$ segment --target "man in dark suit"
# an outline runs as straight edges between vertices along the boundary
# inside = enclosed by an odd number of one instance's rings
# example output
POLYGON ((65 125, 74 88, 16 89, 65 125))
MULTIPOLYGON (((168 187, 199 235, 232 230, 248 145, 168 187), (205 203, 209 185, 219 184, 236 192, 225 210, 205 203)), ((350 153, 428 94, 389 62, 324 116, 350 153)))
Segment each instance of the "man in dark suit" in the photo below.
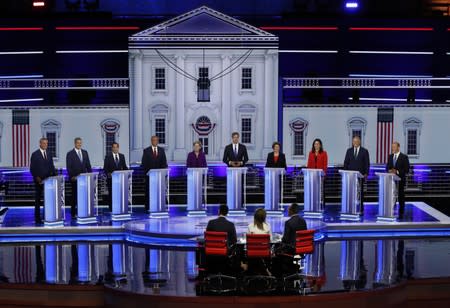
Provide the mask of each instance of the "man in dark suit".
POLYGON ((352 147, 347 150, 344 161, 344 170, 349 170, 358 171, 364 176, 360 181, 360 211, 362 215, 364 212, 364 183, 367 179, 369 173, 370 167, 370 161, 369 154, 368 150, 361 146, 361 140, 359 136, 355 136, 352 140, 352 147))
POLYGON ((71 214, 72 218, 76 218, 77 208, 77 176, 82 173, 88 173, 92 172, 92 168, 90 162, 88 152, 82 148, 82 138, 78 137, 74 139, 74 149, 68 152, 66 156, 66 166, 68 175, 72 190, 72 195, 71 214))
POLYGON ((398 183, 398 191, 399 213, 399 218, 402 218, 404 214, 405 204, 405 191, 406 177, 409 172, 410 166, 409 159, 407 155, 400 152, 400 146, 399 142, 393 142, 391 147, 392 151, 388 159, 388 162, 386 166, 386 170, 391 173, 393 173, 400 177, 400 181, 398 183))
POLYGON ((42 204, 41 198, 43 197, 44 185, 44 180, 51 176, 55 176, 56 172, 53 161, 53 157, 49 156, 47 151, 48 145, 48 139, 44 137, 40 139, 39 145, 39 149, 33 152, 31 156, 30 169, 33 179, 35 186, 35 210, 34 214, 35 218, 35 222, 38 224, 42 223, 42 220, 40 216, 40 208, 42 204))
POLYGON ((288 210, 288 214, 290 217, 285 223, 283 236, 282 239, 282 243, 291 247, 295 247, 296 241, 296 232, 298 231, 307 230, 307 226, 306 222, 303 218, 299 216, 299 207, 297 203, 292 203, 288 210))
POLYGON ((215 219, 210 220, 207 225, 206 230, 207 231, 223 232, 227 232, 228 236, 228 245, 232 245, 236 244, 237 240, 236 231, 234 223, 231 222, 226 219, 229 210, 227 205, 223 204, 219 206, 219 217, 215 219))
POLYGON ((113 142, 111 147, 112 151, 105 156, 103 169, 107 177, 108 197, 108 201, 109 211, 112 212, 112 172, 119 170, 129 170, 126 163, 124 154, 119 153, 119 145, 117 142, 113 142))
POLYGON ((141 167, 143 168, 145 180, 145 210, 149 212, 149 180, 147 174, 151 169, 163 169, 168 168, 167 160, 164 149, 158 145, 159 138, 156 136, 151 136, 151 146, 144 149, 143 154, 141 161, 141 167))
POLYGON ((228 167, 242 167, 247 163, 248 159, 248 155, 247 150, 245 145, 239 143, 239 132, 232 132, 232 143, 226 146, 224 150, 223 161, 228 167))

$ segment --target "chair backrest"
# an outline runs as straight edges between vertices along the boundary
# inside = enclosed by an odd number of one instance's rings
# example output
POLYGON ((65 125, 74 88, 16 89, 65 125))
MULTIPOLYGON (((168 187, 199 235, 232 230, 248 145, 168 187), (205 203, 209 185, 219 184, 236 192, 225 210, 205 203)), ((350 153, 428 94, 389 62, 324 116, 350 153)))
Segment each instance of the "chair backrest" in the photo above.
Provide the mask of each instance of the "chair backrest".
POLYGON ((270 235, 268 234, 251 234, 247 233, 246 237, 247 255, 248 258, 266 258, 270 257, 271 253, 270 246, 270 235))
POLYGON ((227 232, 206 231, 204 234, 205 246, 205 253, 208 257, 208 255, 213 256, 227 256, 228 254, 228 250, 227 239, 228 235, 227 232))
POLYGON ((298 254, 309 254, 313 253, 314 249, 314 236, 315 230, 311 229, 313 230, 305 230, 297 231, 296 234, 296 238, 295 253, 298 254))

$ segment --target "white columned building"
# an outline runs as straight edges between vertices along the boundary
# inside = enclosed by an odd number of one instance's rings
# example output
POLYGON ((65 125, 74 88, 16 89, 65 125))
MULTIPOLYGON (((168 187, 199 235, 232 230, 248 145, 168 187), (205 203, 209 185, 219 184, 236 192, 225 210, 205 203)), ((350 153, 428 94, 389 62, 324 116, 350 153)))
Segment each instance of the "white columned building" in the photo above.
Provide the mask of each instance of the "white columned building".
POLYGON ((187 153, 191 151, 193 141, 198 140, 202 142, 209 161, 221 161, 224 147, 231 141, 231 132, 238 131, 241 135, 241 142, 247 145, 250 159, 254 161, 264 160, 277 136, 278 104, 278 37, 207 7, 201 7, 131 36, 129 41, 130 113, 130 161, 135 162, 140 161, 143 149, 148 146, 152 135, 159 135, 161 145, 165 147, 169 161, 186 161, 187 153), (198 78, 211 82, 209 86, 198 86, 198 78))

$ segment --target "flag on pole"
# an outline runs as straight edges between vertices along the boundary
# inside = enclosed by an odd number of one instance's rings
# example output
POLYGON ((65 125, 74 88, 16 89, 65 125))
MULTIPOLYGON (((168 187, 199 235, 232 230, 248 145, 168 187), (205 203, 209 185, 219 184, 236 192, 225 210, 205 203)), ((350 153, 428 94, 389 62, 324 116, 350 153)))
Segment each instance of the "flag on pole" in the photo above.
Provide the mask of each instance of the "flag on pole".
POLYGON ((30 137, 29 114, 29 110, 12 110, 12 133, 13 167, 25 167, 29 165, 30 155, 30 137))
POLYGON ((393 137, 394 125, 393 121, 394 115, 394 108, 378 108, 377 123, 377 139, 376 158, 376 162, 380 164, 386 164, 388 160, 389 155, 391 151, 391 145, 393 141, 393 137))

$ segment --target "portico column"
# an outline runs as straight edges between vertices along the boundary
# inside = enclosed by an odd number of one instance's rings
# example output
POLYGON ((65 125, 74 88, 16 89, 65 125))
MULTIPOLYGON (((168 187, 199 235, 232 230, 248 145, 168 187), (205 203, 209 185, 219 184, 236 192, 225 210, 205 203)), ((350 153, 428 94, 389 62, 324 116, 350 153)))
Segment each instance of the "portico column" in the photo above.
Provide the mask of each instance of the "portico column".
MULTIPOLYGON (((218 159, 221 160, 225 146, 230 143, 232 130, 233 131, 231 123, 232 112, 231 111, 231 74, 227 74, 221 78, 222 86, 221 96, 222 104, 221 121, 222 125, 221 130, 221 141, 219 157, 218 159)), ((231 57, 228 55, 221 55, 222 63, 222 71, 229 67, 231 62, 231 57)))
MULTIPOLYGON (((185 145, 186 132, 185 115, 186 117, 185 100, 185 91, 184 87, 185 83, 185 77, 177 72, 176 75, 176 97, 175 102, 176 104, 174 109, 176 122, 175 124, 176 130, 174 135, 176 143, 174 154, 174 160, 179 161, 185 161, 186 159, 187 153, 185 145)), ((184 71, 185 69, 185 56, 180 55, 175 57, 177 67, 184 71)))
POLYGON ((271 146, 273 142, 273 128, 277 121, 277 113, 273 113, 273 105, 278 103, 273 98, 273 81, 272 83, 274 73, 273 64, 273 55, 269 54, 265 54, 264 71, 264 136, 263 141, 264 139, 263 152, 262 150, 263 158, 269 152, 271 151, 271 146))
POLYGON ((142 55, 140 51, 136 52, 132 59, 133 68, 130 67, 130 89, 131 87, 130 96, 130 104, 131 110, 130 114, 132 129, 131 128, 132 135, 131 137, 132 143, 130 156, 131 161, 136 161, 140 160, 139 153, 143 149, 142 130, 143 130, 142 123, 143 106, 142 93, 142 80, 143 76, 142 71, 142 55))

